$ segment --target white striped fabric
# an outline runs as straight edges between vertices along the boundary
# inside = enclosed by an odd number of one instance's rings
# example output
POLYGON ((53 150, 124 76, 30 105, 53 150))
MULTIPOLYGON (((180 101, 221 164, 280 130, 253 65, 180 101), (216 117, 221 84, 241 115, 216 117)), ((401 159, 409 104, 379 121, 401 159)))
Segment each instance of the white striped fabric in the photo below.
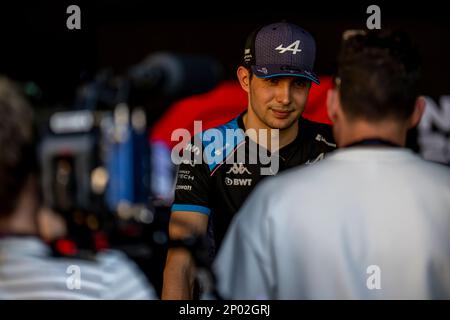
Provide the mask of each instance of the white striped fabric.
POLYGON ((154 290, 138 267, 120 251, 110 250, 99 253, 94 261, 52 257, 50 248, 40 239, 33 237, 8 237, 0 239, 0 299, 20 299, 33 300, 42 299, 61 300, 65 299, 90 300, 98 299, 121 300, 156 299, 156 295, 154 290))

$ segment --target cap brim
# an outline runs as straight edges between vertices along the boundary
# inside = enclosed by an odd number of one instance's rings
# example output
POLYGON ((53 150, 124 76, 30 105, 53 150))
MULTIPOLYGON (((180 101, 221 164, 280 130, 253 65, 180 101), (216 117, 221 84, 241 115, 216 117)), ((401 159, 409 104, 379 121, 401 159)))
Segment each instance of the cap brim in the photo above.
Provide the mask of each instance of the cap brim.
POLYGON ((319 78, 312 72, 304 70, 300 70, 296 68, 291 68, 284 66, 272 65, 262 66, 256 65, 258 66, 251 66, 252 72, 259 78, 285 77, 287 76, 302 77, 312 81, 318 85, 320 84, 319 78))

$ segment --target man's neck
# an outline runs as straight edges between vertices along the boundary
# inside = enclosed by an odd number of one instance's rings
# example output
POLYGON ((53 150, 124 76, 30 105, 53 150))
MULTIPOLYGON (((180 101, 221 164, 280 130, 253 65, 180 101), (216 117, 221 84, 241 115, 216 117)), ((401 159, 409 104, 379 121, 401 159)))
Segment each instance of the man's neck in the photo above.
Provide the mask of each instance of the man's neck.
POLYGON ((29 180, 21 193, 17 202, 18 203, 14 211, 10 214, 0 219, 0 233, 7 234, 21 234, 38 235, 39 233, 37 222, 37 201, 34 186, 31 185, 34 181, 29 180))
POLYGON ((294 141, 297 136, 299 128, 298 121, 297 121, 290 127, 286 129, 281 130, 277 129, 273 129, 264 124, 256 115, 249 112, 246 112, 243 117, 243 122, 246 130, 250 129, 254 129, 258 134, 260 129, 268 130, 266 142, 259 139, 260 135, 257 135, 258 141, 256 141, 258 144, 273 152, 278 150, 294 141), (278 140, 278 144, 276 145, 271 141, 278 140), (272 151, 272 144, 274 149, 272 151))
POLYGON ((407 127, 400 124, 394 121, 385 121, 375 124, 364 121, 358 121, 342 126, 342 130, 338 133, 336 139, 340 148, 366 139, 380 139, 403 147, 406 143, 407 127))

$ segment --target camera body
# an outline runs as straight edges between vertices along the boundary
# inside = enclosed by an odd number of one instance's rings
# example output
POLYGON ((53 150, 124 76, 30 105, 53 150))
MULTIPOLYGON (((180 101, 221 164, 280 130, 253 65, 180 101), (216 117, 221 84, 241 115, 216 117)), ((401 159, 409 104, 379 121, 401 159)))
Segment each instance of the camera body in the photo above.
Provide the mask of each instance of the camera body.
POLYGON ((150 224, 153 220, 153 209, 151 209, 150 172, 150 149, 148 141, 148 129, 146 125, 146 114, 142 108, 130 109, 124 102, 116 106, 113 111, 74 110, 56 112, 50 116, 48 130, 41 140, 39 150, 43 199, 46 205, 64 216, 72 236, 89 249, 95 249, 95 245, 88 239, 90 234, 103 230, 110 236, 118 236, 124 229, 132 225, 150 224))
POLYGON ((117 212, 119 207, 125 204, 144 204, 148 202, 150 194, 150 163, 145 112, 139 108, 131 110, 124 104, 116 106, 114 112, 82 110, 57 112, 51 115, 49 122, 49 132, 42 138, 39 150, 39 155, 42 167, 42 174, 43 194, 45 202, 55 209, 63 212, 76 209, 95 212, 102 210, 117 212))

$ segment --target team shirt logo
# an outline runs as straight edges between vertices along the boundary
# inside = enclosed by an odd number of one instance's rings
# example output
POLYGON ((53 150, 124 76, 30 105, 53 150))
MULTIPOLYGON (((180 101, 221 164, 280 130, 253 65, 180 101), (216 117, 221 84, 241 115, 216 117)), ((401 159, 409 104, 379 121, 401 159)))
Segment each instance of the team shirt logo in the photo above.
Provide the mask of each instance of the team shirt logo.
POLYGON ((233 165, 227 173, 227 174, 231 173, 236 174, 242 174, 244 173, 251 174, 247 168, 241 163, 238 164, 234 163, 233 165))

